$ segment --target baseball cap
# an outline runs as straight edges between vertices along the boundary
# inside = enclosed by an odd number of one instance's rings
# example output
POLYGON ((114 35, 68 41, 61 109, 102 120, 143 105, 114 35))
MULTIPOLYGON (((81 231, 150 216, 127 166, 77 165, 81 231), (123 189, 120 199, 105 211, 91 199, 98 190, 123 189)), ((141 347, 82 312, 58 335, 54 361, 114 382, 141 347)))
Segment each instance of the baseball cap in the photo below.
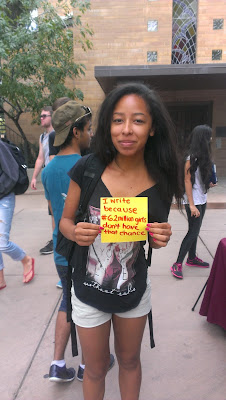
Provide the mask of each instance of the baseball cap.
POLYGON ((71 100, 61 106, 53 113, 52 118, 52 125, 55 131, 55 135, 54 146, 58 146, 62 145, 65 141, 69 133, 72 124, 81 120, 85 116, 91 114, 91 108, 78 104, 75 100, 71 100))

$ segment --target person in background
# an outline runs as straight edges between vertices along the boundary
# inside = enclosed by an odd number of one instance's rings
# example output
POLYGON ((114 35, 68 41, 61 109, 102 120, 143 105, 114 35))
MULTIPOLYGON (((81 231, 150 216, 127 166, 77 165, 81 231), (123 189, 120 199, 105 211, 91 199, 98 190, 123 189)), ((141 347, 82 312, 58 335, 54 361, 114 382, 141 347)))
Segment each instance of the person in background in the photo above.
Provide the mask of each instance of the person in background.
MULTIPOLYGON (((58 152, 59 151, 59 147, 58 146, 54 146, 55 132, 54 130, 50 132, 49 137, 49 160, 51 161, 58 152)), ((69 97, 63 97, 56 99, 52 106, 52 110, 53 112, 62 105, 71 100, 69 97)))
POLYGON ((23 283, 27 284, 27 283, 31 282, 35 274, 34 268, 35 260, 31 256, 27 255, 23 249, 13 242, 9 240, 10 233, 15 204, 15 194, 13 189, 18 179, 19 173, 19 167, 17 163, 9 150, 2 140, 0 140, 0 290, 6 288, 6 282, 4 276, 4 265, 2 253, 9 255, 14 261, 21 261, 23 268, 23 283))
MULTIPOLYGON (((58 226, 63 210, 65 197, 67 193, 70 179, 67 173, 81 157, 81 151, 89 146, 92 133, 92 117, 91 110, 87 107, 81 105, 76 102, 71 100, 59 107, 53 114, 53 124, 56 133, 55 137, 54 146, 59 146, 59 151, 56 157, 42 170, 42 181, 45 191, 45 195, 53 214, 55 222, 55 228, 53 233, 54 255, 54 259, 57 271, 62 283, 63 295, 59 309, 56 323, 55 334, 54 361, 52 361, 49 373, 49 380, 55 382, 69 382, 75 378, 75 370, 72 368, 66 368, 66 364, 64 358, 64 354, 70 333, 70 324, 67 320, 67 281, 68 263, 66 259, 57 253, 55 249, 57 240, 58 226)), ((78 371, 77 378, 82 381, 84 370, 84 361, 83 359, 78 371)))
POLYGON ((211 148, 212 130, 208 125, 199 125, 194 128, 191 134, 191 141, 184 168, 184 181, 185 189, 184 202, 188 220, 188 231, 181 244, 178 256, 176 261, 171 268, 171 272, 174 277, 181 279, 183 279, 182 266, 186 254, 189 254, 185 265, 192 267, 205 268, 209 268, 209 263, 197 257, 196 249, 198 236, 202 223, 206 208, 207 198, 207 192, 210 186, 216 186, 211 182, 212 168, 211 148))
POLYGON ((166 110, 157 94, 145 85, 134 83, 129 83, 117 87, 107 95, 100 109, 97 128, 94 137, 95 154, 106 167, 94 190, 88 205, 89 221, 75 223, 74 218, 79 205, 83 175, 85 166, 85 157, 81 158, 69 173, 71 180, 60 225, 60 230, 64 236, 77 243, 71 259, 73 285, 71 293, 72 317, 77 329, 86 365, 84 374, 83 389, 84 400, 103 400, 105 390, 105 377, 108 370, 110 356, 109 339, 112 325, 113 325, 115 350, 119 366, 119 385, 122 400, 138 400, 141 383, 141 365, 140 356, 141 344, 147 317, 151 313, 150 286, 144 249, 145 242, 123 242, 115 243, 111 252, 111 244, 100 242, 103 229, 96 220, 97 210, 100 218, 100 197, 134 197, 139 196, 148 198, 148 222, 146 229, 151 247, 157 249, 166 246, 171 236, 171 227, 167 220, 173 196, 179 201, 182 192, 179 188, 179 171, 173 126, 166 110), (108 277, 102 281, 99 275, 108 277))
MULTIPOLYGON (((51 106, 45 106, 42 110, 40 115, 41 125, 45 130, 40 136, 39 141, 39 151, 38 156, 36 160, 33 174, 31 182, 31 189, 36 190, 37 178, 43 167, 43 166, 47 166, 50 160, 49 157, 49 135, 52 133, 54 136, 54 130, 52 126, 52 115, 53 111, 51 106)), ((48 241, 44 247, 40 249, 40 253, 43 255, 53 254, 53 244, 52 240, 48 241)), ((51 216, 52 220, 52 229, 54 229, 54 220, 52 216, 51 216)), ((55 154, 57 154, 57 149, 55 149, 55 154)), ((48 208, 49 216, 51 212, 48 208)))
MULTIPOLYGON (((60 147, 58 146, 54 146, 55 135, 55 131, 53 130, 49 135, 49 160, 51 161, 59 151, 60 147)), ((53 112, 57 110, 57 108, 71 100, 69 97, 62 97, 57 99, 56 99, 52 106, 52 108, 53 112)), ((62 285, 61 280, 59 280, 56 285, 57 288, 62 289, 62 285)))

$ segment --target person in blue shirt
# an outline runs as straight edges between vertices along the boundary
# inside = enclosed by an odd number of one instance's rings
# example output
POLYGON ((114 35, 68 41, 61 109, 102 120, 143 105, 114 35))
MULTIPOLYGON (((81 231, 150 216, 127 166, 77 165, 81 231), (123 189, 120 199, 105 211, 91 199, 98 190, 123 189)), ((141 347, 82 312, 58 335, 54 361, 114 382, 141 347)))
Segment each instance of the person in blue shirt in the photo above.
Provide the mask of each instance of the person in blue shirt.
MULTIPOLYGON (((67 260, 55 251, 58 231, 58 225, 63 211, 65 198, 67 194, 69 185, 70 179, 67 173, 81 157, 81 153, 90 146, 90 141, 92 134, 92 115, 90 109, 81 105, 74 101, 70 100, 58 108, 53 114, 52 119, 52 123, 56 133, 55 135, 54 146, 59 146, 59 152, 43 170, 41 177, 45 192, 45 196, 48 202, 54 218, 55 226, 53 234, 54 259, 59 277, 62 283, 63 294, 57 317, 55 331, 55 338, 54 359, 51 364, 49 374, 50 381, 59 382, 67 382, 72 381, 75 377, 75 372, 74 368, 66 368, 66 364, 64 359, 64 355, 70 334, 70 324, 67 320, 67 273, 68 265, 67 260)), ((77 378, 82 381, 84 366, 84 360, 79 369, 81 373, 77 378)))

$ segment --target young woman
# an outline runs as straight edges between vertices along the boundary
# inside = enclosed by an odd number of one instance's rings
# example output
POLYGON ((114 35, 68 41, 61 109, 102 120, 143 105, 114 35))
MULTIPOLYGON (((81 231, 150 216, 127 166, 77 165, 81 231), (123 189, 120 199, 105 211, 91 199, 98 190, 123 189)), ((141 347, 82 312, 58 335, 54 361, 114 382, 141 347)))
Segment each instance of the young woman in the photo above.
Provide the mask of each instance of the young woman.
POLYGON ((130 83, 116 88, 105 99, 100 110, 97 129, 94 138, 95 153, 106 167, 92 195, 88 205, 89 221, 96 221, 74 223, 74 216, 79 205, 82 179, 84 170, 84 159, 80 160, 70 172, 71 181, 59 230, 68 238, 76 242, 83 257, 78 262, 78 254, 70 260, 73 267, 72 310, 72 319, 76 324, 86 365, 83 384, 84 400, 99 400, 104 398, 105 378, 109 363, 109 339, 112 322, 115 338, 115 351, 119 366, 119 383, 122 400, 137 400, 139 396, 141 377, 140 348, 147 317, 151 309, 150 294, 150 283, 147 273, 147 264, 143 247, 146 242, 108 243, 101 243, 101 232, 103 228, 97 223, 100 219, 96 218, 96 212, 100 213, 100 197, 148 197, 148 220, 147 229, 151 247, 157 249, 166 246, 171 236, 171 228, 167 221, 169 210, 173 195, 179 200, 181 194, 178 184, 178 167, 176 151, 174 147, 175 139, 168 114, 158 96, 143 84, 130 83))
POLYGON ((15 198, 14 187, 18 179, 19 167, 7 146, 1 139, 0 141, 0 290, 6 288, 6 283, 4 275, 4 263, 2 253, 8 255, 15 261, 21 261, 23 268, 23 283, 28 284, 34 277, 35 273, 34 269, 35 261, 31 256, 27 255, 23 249, 10 240, 10 234, 11 228, 15 205, 15 198))
POLYGON ((198 258, 196 254, 196 249, 198 236, 205 212, 207 199, 207 192, 210 186, 214 186, 210 181, 212 173, 211 146, 212 130, 208 125, 199 125, 192 130, 191 137, 191 143, 184 169, 184 175, 185 191, 184 202, 188 220, 188 231, 182 242, 177 260, 171 268, 171 272, 176 278, 183 279, 182 266, 183 260, 188 252, 187 266, 192 266, 204 268, 208 268, 209 264, 198 258))

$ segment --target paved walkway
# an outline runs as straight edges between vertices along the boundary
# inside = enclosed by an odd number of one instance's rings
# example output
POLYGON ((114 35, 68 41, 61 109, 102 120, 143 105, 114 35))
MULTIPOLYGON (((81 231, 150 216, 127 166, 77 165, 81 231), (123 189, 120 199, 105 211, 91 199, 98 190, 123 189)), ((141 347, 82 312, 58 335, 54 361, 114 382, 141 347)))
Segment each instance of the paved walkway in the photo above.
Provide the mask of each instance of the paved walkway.
MULTIPOLYGON (((149 270, 152 283, 152 299, 156 348, 151 350, 149 346, 149 331, 146 327, 142 348, 143 379, 140 400, 226 400, 226 381, 225 377, 226 353, 226 332, 218 326, 210 324, 199 315, 200 301, 193 313, 191 309, 209 275, 209 270, 184 267, 184 281, 179 281, 172 277, 169 268, 174 261, 187 226, 185 217, 176 210, 171 210, 169 219, 173 230, 173 235, 166 249, 154 251, 152 266, 149 270)), ((33 281, 27 285, 22 284, 22 269, 19 263, 15 263, 8 257, 4 257, 6 267, 5 271, 7 287, 0 292, 0 330, 1 334, 0 355, 1 364, 0 383, 0 400, 83 400, 82 384, 76 380, 69 384, 62 385, 48 382, 47 375, 53 355, 54 328, 61 291, 55 287, 58 280, 52 255, 44 256, 39 255, 39 250, 51 237, 50 218, 47 213, 47 206, 40 183, 36 193, 28 191, 25 195, 17 196, 17 201, 11 234, 11 238, 36 259, 35 267, 36 275, 33 281)), ((222 180, 209 194, 209 204, 218 204, 218 208, 207 208, 198 245, 198 252, 200 257, 211 263, 219 241, 226 236, 226 209, 218 209, 226 200, 226 180, 222 180)), ((105 400, 120 400, 117 378, 118 368, 118 364, 107 374, 105 400)), ((77 368, 80 358, 72 358, 69 345, 66 352, 67 365, 77 368)), ((111 348, 114 353, 112 334, 111 341, 111 348)))

